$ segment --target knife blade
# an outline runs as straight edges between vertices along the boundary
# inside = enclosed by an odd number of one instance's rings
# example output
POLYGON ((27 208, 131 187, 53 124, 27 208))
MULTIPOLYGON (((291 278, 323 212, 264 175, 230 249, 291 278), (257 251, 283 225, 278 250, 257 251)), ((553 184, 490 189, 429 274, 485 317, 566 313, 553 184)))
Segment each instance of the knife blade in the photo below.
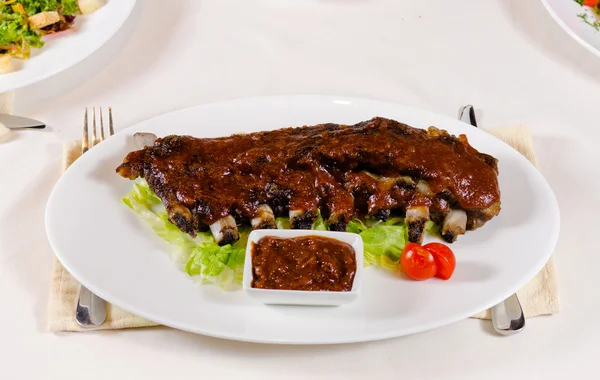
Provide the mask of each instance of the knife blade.
POLYGON ((0 114, 0 123, 9 129, 21 129, 26 128, 39 129, 43 129, 47 126, 45 124, 37 120, 29 118, 14 115, 4 114, 0 114))

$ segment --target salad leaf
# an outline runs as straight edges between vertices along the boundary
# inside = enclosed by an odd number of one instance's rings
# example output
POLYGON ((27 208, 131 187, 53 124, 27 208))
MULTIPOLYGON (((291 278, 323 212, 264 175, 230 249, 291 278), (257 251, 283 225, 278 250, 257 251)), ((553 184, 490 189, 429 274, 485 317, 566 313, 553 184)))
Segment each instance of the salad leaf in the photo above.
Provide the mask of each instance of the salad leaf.
POLYGON ((425 227, 426 232, 427 232, 434 236, 442 238, 441 237, 441 226, 438 225, 433 222, 433 221, 430 220, 426 222, 425 227))
POLYGON ((291 225, 289 219, 290 218, 278 217, 275 220, 275 222, 277 229, 291 229, 291 225))
POLYGON ((16 57, 21 58, 29 57, 31 47, 39 48, 43 46, 43 42, 38 34, 29 28, 27 21, 26 16, 19 13, 6 13, 0 10, 0 51, 5 50, 10 54, 16 57))
POLYGON ((358 219, 351 221, 348 226, 348 232, 358 233, 362 237, 364 245, 364 257, 365 265, 375 265, 394 270, 396 269, 400 258, 400 254, 405 246, 408 242, 408 229, 402 218, 391 218, 384 222, 379 221, 369 218, 364 222, 358 219))
POLYGON ((319 214, 312 226, 312 230, 328 231, 328 227, 321 214, 319 212, 319 214))
POLYGON ((217 285, 226 290, 230 290, 235 288, 242 282, 245 253, 245 247, 236 245, 226 245, 221 247, 213 242, 211 243, 204 243, 195 248, 185 267, 185 271, 191 276, 199 276, 201 283, 208 283, 217 285))
POLYGON ((77 0, 18 0, 13 3, 20 3, 23 7, 29 16, 42 12, 53 11, 57 11, 60 5, 63 14, 67 15, 71 15, 76 14, 79 10, 77 3, 77 0))
POLYGON ((72 16, 79 14, 80 12, 78 5, 78 1, 76 0, 62 0, 61 2, 63 15, 72 16))

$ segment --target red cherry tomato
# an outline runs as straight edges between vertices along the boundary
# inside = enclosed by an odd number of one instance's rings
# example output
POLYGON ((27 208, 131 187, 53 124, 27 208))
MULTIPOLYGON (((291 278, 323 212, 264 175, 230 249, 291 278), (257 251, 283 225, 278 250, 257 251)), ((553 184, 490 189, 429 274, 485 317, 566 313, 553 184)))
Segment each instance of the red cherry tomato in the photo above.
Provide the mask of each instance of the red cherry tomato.
POLYGON ((592 8, 596 6, 598 4, 599 0, 584 0, 583 3, 584 6, 592 7, 592 8))
POLYGON ((425 280, 434 276, 437 270, 435 260, 431 252, 430 252, 419 245, 414 243, 408 243, 403 250, 401 254, 400 261, 401 269, 406 275, 415 280, 425 280))
POLYGON ((452 275, 455 269, 456 265, 456 261, 455 256, 450 248, 443 244, 439 243, 429 243, 423 246, 423 248, 429 251, 433 256, 436 264, 437 270, 435 276, 439 278, 444 280, 448 280, 452 275))

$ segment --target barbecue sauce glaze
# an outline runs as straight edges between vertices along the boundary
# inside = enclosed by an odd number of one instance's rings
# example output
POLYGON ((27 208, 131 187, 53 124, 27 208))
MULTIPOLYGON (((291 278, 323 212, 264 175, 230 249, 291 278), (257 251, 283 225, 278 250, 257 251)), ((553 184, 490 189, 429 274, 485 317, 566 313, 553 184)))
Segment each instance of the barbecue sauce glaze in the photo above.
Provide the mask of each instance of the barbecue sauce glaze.
POLYGON ((129 153, 117 170, 120 175, 132 179, 144 176, 152 189, 164 202, 171 216, 177 214, 183 207, 190 210, 197 230, 203 224, 211 224, 223 217, 233 215, 241 225, 256 215, 258 204, 269 204, 277 216, 287 216, 288 210, 319 211, 332 222, 340 221, 341 229, 355 216, 387 214, 392 209, 404 210, 411 206, 427 206, 433 212, 447 213, 451 206, 468 210, 482 210, 500 202, 497 164, 493 157, 479 152, 469 145, 465 135, 455 137, 432 127, 428 131, 411 127, 393 120, 378 117, 355 125, 323 124, 309 127, 289 128, 217 138, 198 138, 172 135, 157 140, 153 146, 129 153), (415 182, 419 180, 425 180, 432 192, 428 195, 415 191, 415 182))

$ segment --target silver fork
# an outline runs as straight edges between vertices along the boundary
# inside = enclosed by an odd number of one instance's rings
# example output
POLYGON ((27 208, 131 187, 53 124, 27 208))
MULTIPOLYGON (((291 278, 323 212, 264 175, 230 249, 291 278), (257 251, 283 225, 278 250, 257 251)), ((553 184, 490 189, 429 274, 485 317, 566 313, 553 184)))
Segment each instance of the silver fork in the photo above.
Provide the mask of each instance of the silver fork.
MULTIPOLYGON (((81 327, 94 327, 102 325, 105 321, 106 317, 106 302, 101 298, 90 291, 85 286, 81 285, 78 300, 76 311, 76 320, 81 327)), ((105 134, 104 129, 102 108, 100 106, 100 119, 99 137, 97 132, 96 115, 96 108, 92 108, 92 142, 90 148, 88 137, 88 109, 85 108, 82 143, 82 155, 101 142, 105 140, 105 134)), ((108 132, 110 137, 114 134, 112 114, 112 108, 108 107, 109 127, 108 132)))

